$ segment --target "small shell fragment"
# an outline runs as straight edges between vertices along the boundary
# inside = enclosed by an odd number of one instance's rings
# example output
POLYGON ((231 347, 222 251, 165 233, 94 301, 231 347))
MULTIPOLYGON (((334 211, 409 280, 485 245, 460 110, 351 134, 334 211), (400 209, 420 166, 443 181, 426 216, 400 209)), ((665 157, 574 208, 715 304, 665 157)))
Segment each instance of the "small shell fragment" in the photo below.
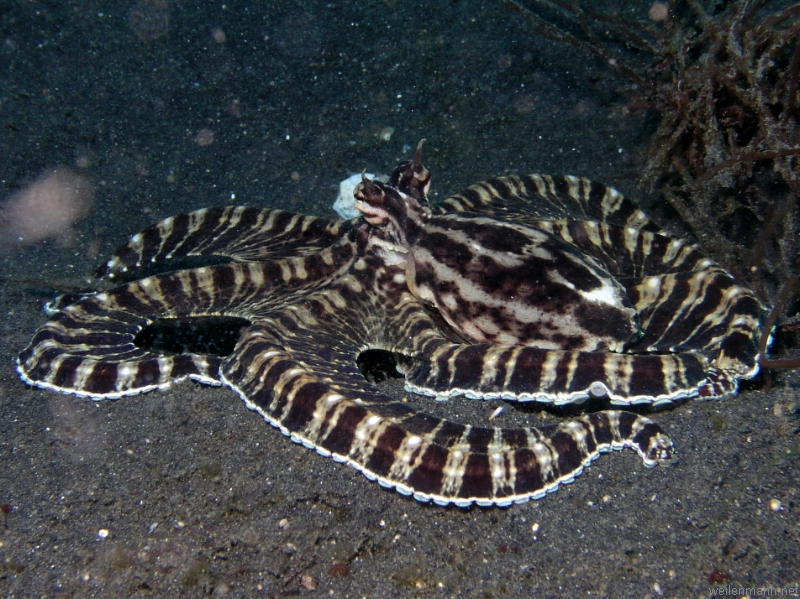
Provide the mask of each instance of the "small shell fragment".
POLYGON ((488 418, 490 421, 493 420, 499 416, 504 410, 503 406, 499 406, 490 414, 488 418))
POLYGON ((390 141, 395 129, 392 127, 387 126, 382 129, 379 133, 379 139, 384 142, 390 141))

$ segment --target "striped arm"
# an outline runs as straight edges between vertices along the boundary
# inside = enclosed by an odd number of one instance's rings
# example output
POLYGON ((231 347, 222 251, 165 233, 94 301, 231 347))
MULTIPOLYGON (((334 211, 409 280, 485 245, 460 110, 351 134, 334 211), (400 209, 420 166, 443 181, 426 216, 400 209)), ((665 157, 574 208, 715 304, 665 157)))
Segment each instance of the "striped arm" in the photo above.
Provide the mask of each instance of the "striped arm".
POLYGON ((581 252, 598 260, 608 272, 616 277, 639 277, 677 272, 704 270, 716 267, 715 263, 695 248, 682 241, 659 234, 628 227, 606 224, 595 221, 541 221, 534 226, 559 237, 581 252))
POLYGON ((423 358, 406 372, 408 390, 430 396, 464 396, 473 398, 544 402, 559 405, 572 403, 590 396, 608 396, 614 405, 661 404, 692 397, 710 399, 735 393, 739 379, 753 377, 759 371, 757 364, 760 304, 751 292, 737 285, 726 272, 717 269, 623 280, 641 320, 642 336, 627 354, 559 351, 519 346, 513 347, 482 344, 469 345, 453 343, 431 334, 418 336, 416 349, 423 358))
POLYGON ((614 405, 662 404, 697 395, 707 383, 708 365, 703 355, 692 353, 669 355, 638 355, 548 350, 527 346, 465 345, 439 341, 426 347, 426 359, 415 362, 406 374, 406 386, 409 391, 430 396, 463 396, 476 399, 499 399, 548 403, 562 405, 578 402, 591 396, 608 397, 614 405))
POLYGON ((291 256, 300 257, 320 250, 334 243, 355 226, 356 221, 331 220, 276 210, 229 206, 221 208, 209 208, 169 217, 136 234, 96 271, 95 276, 113 278, 121 273, 153 263, 191 256, 221 256, 244 262, 283 258, 291 256))
POLYGON ((219 360, 211 356, 184 354, 169 356, 149 352, 135 344, 137 335, 147 326, 160 319, 206 316, 232 316, 252 320, 259 311, 268 311, 296 301, 319 281, 308 277, 309 270, 319 276, 326 272, 331 275, 347 268, 355 250, 350 244, 338 244, 313 256, 266 263, 238 263, 180 271, 172 274, 142 279, 108 292, 95 294, 63 308, 40 327, 18 358, 18 370, 23 380, 33 385, 96 398, 115 398, 165 387, 186 377, 210 384, 219 384, 219 360))
POLYGON ((630 352, 703 352, 707 357, 710 366, 733 378, 752 378, 758 371, 758 353, 757 340, 760 336, 760 315, 763 307, 751 291, 736 284, 730 275, 718 268, 648 277, 636 281, 622 280, 641 320, 643 335, 630 352))
POLYGON ((150 353, 136 344, 137 335, 160 316, 170 316, 167 307, 158 304, 151 295, 150 282, 146 279, 114 292, 94 295, 62 309, 39 328, 30 343, 20 354, 17 361, 17 369, 22 379, 30 385, 97 399, 112 399, 167 387, 188 377, 202 383, 218 385, 220 358, 183 353, 172 356, 150 353))
POLYGON ((584 178, 569 176, 525 175, 492 178, 469 187, 461 193, 451 196, 436 207, 441 212, 476 212, 530 225, 545 220, 589 220, 630 227, 641 230, 654 231, 660 230, 636 205, 614 189, 584 178))
POLYGON ((672 444, 662 430, 650 420, 631 413, 610 411, 590 414, 552 427, 511 429, 474 427, 440 419, 388 399, 352 369, 357 348, 342 345, 340 337, 325 339, 325 300, 320 298, 250 326, 222 367, 223 382, 237 392, 248 406, 294 441, 361 471, 368 478, 420 501, 446 505, 506 506, 542 497, 564 483, 572 482, 601 452, 626 448, 637 450, 647 467, 672 461, 672 444), (312 339, 307 326, 312 322, 316 324, 312 339))

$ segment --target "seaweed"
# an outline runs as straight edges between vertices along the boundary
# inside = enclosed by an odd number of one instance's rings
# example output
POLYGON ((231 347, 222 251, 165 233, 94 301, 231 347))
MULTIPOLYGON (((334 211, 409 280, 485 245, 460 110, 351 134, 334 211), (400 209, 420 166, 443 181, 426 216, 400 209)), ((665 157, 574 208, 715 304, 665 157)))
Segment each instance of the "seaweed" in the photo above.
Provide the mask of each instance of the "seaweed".
MULTIPOLYGON (((637 94, 661 116, 639 183, 657 197, 658 205, 673 209, 708 253, 757 294, 765 305, 773 306, 762 341, 765 351, 772 324, 798 309, 795 276, 798 265, 798 227, 800 223, 800 102, 798 98, 798 74, 800 70, 800 4, 787 5, 769 0, 707 2, 679 0, 670 3, 664 19, 657 22, 646 23, 586 10, 573 0, 538 0, 527 6, 508 0, 505 5, 527 19, 536 32, 551 40, 572 45, 599 58, 632 85, 637 94)), ((798 367, 800 360, 764 360, 766 367, 798 367)))

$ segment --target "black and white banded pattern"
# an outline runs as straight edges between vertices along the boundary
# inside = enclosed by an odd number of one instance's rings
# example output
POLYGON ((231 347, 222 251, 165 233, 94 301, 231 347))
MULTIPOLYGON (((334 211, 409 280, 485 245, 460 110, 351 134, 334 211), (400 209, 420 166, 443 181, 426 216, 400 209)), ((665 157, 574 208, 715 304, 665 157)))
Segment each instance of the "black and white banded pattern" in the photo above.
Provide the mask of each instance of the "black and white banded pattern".
MULTIPOLYGON (((712 398, 734 393, 740 380, 756 374, 760 306, 754 295, 695 249, 662 234, 639 209, 615 191, 580 178, 531 176, 495 179, 474 186, 430 210, 430 218, 487 218, 538 231, 576 254, 622 295, 619 305, 633 313, 634 335, 616 350, 473 342, 428 302, 419 299, 410 280, 408 253, 390 231, 361 220, 335 221, 271 210, 235 207, 205 209, 164 220, 136 235, 97 271, 104 279, 134 278, 141 268, 191 256, 228 258, 230 262, 142 278, 81 299, 63 308, 38 329, 18 360, 18 373, 30 385, 93 398, 117 398, 162 388, 186 378, 231 388, 254 410, 291 439, 362 472, 368 478, 422 501, 458 505, 505 506, 541 497, 574 478, 602 452, 626 448, 637 450, 647 467, 672 461, 672 443, 655 422, 624 410, 591 413, 551 427, 508 429, 467 425, 431 416, 385 396, 360 373, 356 361, 363 351, 376 348, 404 356, 399 362, 409 390, 422 394, 565 404, 600 395, 619 405, 668 403, 682 398, 712 398), (158 352, 139 343, 141 331, 166 320, 233 316, 245 324, 230 355, 158 352)), ((455 269, 435 267, 452 281, 451 293, 469 288, 455 269)), ((544 298, 534 308, 551 319, 565 311, 544 298)), ((405 190, 423 203, 426 190, 419 188, 405 190)), ((401 194, 409 178, 396 175, 401 194)), ((484 304, 503 306, 496 295, 484 304)))

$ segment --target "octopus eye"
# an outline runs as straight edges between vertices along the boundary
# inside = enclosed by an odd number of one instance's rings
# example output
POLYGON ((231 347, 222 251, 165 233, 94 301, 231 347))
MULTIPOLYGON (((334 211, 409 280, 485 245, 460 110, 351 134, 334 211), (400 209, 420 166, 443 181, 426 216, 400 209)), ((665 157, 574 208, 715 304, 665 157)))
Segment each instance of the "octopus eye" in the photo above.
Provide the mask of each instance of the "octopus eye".
POLYGON ((423 138, 419 143, 411 160, 402 162, 394 171, 389 181, 390 185, 407 195, 412 197, 422 204, 427 204, 427 194, 429 190, 431 177, 430 173, 421 162, 421 150, 425 141, 423 138))
POLYGON ((362 181, 356 187, 354 191, 354 195, 356 199, 374 206, 382 206, 386 201, 386 193, 381 187, 372 180, 367 178, 364 172, 362 172, 362 181))
POLYGON ((357 185, 354 191, 355 200, 354 207, 364 215, 370 224, 378 226, 385 226, 389 220, 390 199, 385 189, 380 184, 368 179, 362 172, 362 182, 357 185))

